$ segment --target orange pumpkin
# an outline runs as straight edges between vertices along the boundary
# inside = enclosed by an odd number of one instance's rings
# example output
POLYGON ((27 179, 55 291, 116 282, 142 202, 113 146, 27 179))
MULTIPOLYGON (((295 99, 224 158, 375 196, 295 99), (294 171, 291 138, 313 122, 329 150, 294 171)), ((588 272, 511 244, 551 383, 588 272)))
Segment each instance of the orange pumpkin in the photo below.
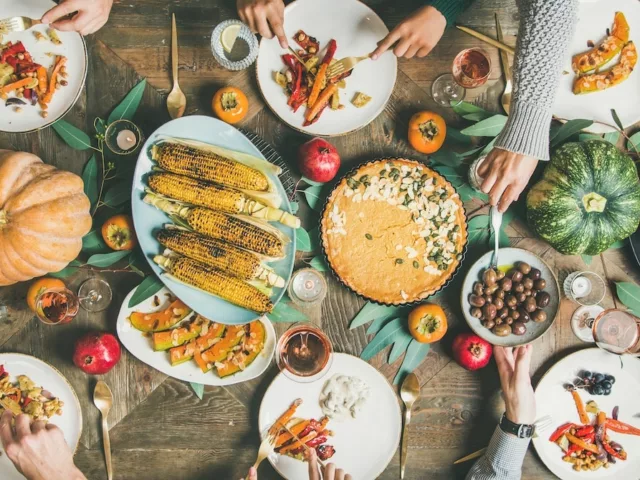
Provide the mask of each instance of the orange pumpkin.
POLYGON ((119 214, 121 215, 116 215, 106 220, 101 229, 102 236, 107 245, 112 249, 117 251, 122 250, 132 250, 137 244, 137 239, 134 228, 132 218, 128 215, 119 214))
POLYGON ((90 202, 84 193, 82 179, 73 173, 57 169, 53 166, 44 164, 41 159, 30 153, 0 150, 0 286, 9 285, 62 270, 78 255, 82 247, 82 237, 91 230, 90 202))
POLYGON ((427 111, 423 111, 415 114, 411 117, 409 124, 408 138, 409 142, 414 149, 422 153, 428 154, 433 153, 440 149, 446 137, 446 124, 443 118, 439 115, 435 113, 427 111))
POLYGON ((233 87, 224 87, 216 92, 213 98, 212 107, 215 114, 219 119, 227 123, 232 124, 240 122, 246 115, 248 111, 248 100, 246 96, 240 89, 233 87))
POLYGON ((46 290, 54 288, 66 288, 65 283, 61 280, 56 278, 46 277, 35 280, 32 284, 31 284, 27 293, 26 300, 28 305, 30 309, 34 312, 36 311, 36 302, 39 295, 46 290))
POLYGON ((435 304, 426 303, 416 307, 409 313, 408 322, 410 332, 417 341, 423 343, 432 343, 440 340, 445 334, 447 330, 447 323, 446 316, 442 308, 435 304))

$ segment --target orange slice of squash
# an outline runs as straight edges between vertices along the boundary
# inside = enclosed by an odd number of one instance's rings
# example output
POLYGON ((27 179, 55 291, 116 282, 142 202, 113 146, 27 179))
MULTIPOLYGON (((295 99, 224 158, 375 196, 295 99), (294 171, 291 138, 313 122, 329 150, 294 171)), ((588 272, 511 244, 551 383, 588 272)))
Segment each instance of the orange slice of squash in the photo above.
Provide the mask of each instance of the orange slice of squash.
POLYGON ((203 372, 206 373, 210 371, 216 363, 224 361, 232 350, 235 347, 242 341, 246 332, 244 324, 239 326, 228 326, 222 339, 209 349, 201 352, 196 351, 194 354, 194 359, 203 372))
POLYGON ((170 349, 170 362, 172 366, 174 366, 189 360, 194 357, 195 353, 201 352, 210 348, 218 342, 220 337, 224 334, 226 327, 225 325, 217 323, 211 323, 206 333, 201 335, 197 338, 184 345, 178 346, 170 349))
POLYGON ((591 72, 602 67, 612 60, 629 40, 629 26, 627 20, 622 12, 616 12, 611 33, 601 42, 589 51, 575 55, 572 60, 572 68, 577 73, 586 73, 591 72))
POLYGON ((241 350, 236 353, 231 359, 216 364, 217 371, 218 375, 222 378, 236 373, 247 368, 257 357, 264 348, 264 344, 266 339, 266 331, 264 325, 259 321, 255 321, 250 324, 249 335, 246 336, 241 350))
POLYGON ((170 329, 186 318, 192 311, 181 301, 176 299, 163 311, 149 313, 139 312, 133 312, 129 318, 134 328, 144 332, 157 332, 170 329))
POLYGON ((606 72, 590 74, 575 78, 573 89, 573 93, 577 95, 595 92, 604 90, 620 84, 628 78, 632 72, 637 62, 638 57, 636 48, 632 40, 624 46, 621 52, 619 63, 606 72))

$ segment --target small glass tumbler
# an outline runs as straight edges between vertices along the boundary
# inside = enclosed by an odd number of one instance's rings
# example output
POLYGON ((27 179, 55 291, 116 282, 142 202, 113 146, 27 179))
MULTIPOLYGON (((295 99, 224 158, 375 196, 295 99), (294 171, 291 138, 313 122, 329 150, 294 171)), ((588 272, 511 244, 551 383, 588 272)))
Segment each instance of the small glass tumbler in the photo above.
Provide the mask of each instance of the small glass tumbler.
POLYGON ((311 306, 320 304, 325 297, 327 292, 327 285, 323 276, 316 270, 312 268, 305 268, 299 270, 294 273, 289 283, 288 290, 289 296, 294 303, 303 306, 311 306))
POLYGON ((578 271, 568 275, 564 282, 563 287, 564 292, 567 298, 584 306, 591 306, 599 304, 604 298, 606 293, 606 282, 598 275, 589 271, 578 271))
POLYGON ((232 19, 222 22, 216 26, 212 33, 211 40, 211 47, 213 55, 217 62, 226 69, 234 71, 243 70, 247 68, 254 63, 257 58, 259 51, 259 44, 255 34, 253 34, 247 25, 240 21, 232 19), (228 58, 222 43, 221 36, 225 29, 234 24, 241 25, 236 38, 236 43, 239 39, 247 43, 248 49, 248 53, 242 58, 237 60, 228 58))
POLYGON ((140 148, 144 141, 144 137, 139 127, 129 120, 122 119, 114 122, 109 125, 105 133, 105 143, 109 150, 118 155, 129 155, 134 153, 140 148))

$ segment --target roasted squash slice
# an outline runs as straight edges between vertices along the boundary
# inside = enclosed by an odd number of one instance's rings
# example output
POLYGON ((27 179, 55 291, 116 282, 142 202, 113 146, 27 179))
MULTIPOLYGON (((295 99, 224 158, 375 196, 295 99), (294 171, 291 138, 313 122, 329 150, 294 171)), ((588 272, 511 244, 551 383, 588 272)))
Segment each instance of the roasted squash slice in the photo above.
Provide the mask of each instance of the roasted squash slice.
POLYGON ((616 12, 611 33, 604 40, 589 51, 575 55, 572 60, 572 68, 578 74, 591 72, 602 67, 612 60, 629 40, 629 26, 623 12, 616 12))
POLYGON ((199 337, 186 344, 172 348, 170 351, 170 362, 172 366, 180 364, 193 358, 194 354, 210 348, 218 342, 225 332, 226 327, 222 324, 211 322, 205 333, 201 333, 199 337))
POLYGON ((216 365, 218 375, 222 378, 244 370, 252 363, 263 350, 266 337, 266 331, 264 325, 259 321, 255 321, 250 324, 249 335, 246 336, 241 349, 230 360, 226 360, 217 364, 216 365))
POLYGON ((628 78, 636 65, 638 56, 637 51, 633 42, 628 42, 622 49, 619 63, 606 72, 590 74, 579 77, 575 79, 573 87, 573 93, 577 95, 601 91, 619 84, 628 78))
POLYGON ((170 330, 159 332, 154 332, 152 338, 154 351, 163 351, 178 346, 182 345, 187 342, 196 338, 201 332, 204 325, 211 322, 198 314, 188 325, 170 330))
POLYGON ((245 325, 238 326, 227 326, 224 337, 217 343, 207 350, 194 352, 194 359, 203 372, 206 373, 212 369, 216 362, 221 362, 225 360, 232 349, 242 342, 246 333, 245 325))
POLYGON ((176 299, 163 311, 149 313, 139 312, 133 312, 129 318, 134 328, 144 332, 157 332, 167 330, 172 328, 187 317, 192 311, 181 301, 176 299))

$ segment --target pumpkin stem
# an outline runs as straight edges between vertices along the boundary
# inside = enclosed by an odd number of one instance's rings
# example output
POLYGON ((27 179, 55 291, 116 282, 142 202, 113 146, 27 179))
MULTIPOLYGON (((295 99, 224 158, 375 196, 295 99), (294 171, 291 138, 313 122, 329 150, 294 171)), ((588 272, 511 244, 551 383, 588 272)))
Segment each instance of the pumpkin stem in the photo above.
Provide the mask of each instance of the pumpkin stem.
POLYGON ((584 207, 587 213, 596 212, 600 213, 604 211, 607 202, 606 198, 594 192, 592 192, 583 196, 582 201, 584 207))
POLYGON ((436 123, 432 119, 427 121, 419 124, 419 129, 423 137, 432 142, 434 138, 438 135, 439 131, 436 123))

